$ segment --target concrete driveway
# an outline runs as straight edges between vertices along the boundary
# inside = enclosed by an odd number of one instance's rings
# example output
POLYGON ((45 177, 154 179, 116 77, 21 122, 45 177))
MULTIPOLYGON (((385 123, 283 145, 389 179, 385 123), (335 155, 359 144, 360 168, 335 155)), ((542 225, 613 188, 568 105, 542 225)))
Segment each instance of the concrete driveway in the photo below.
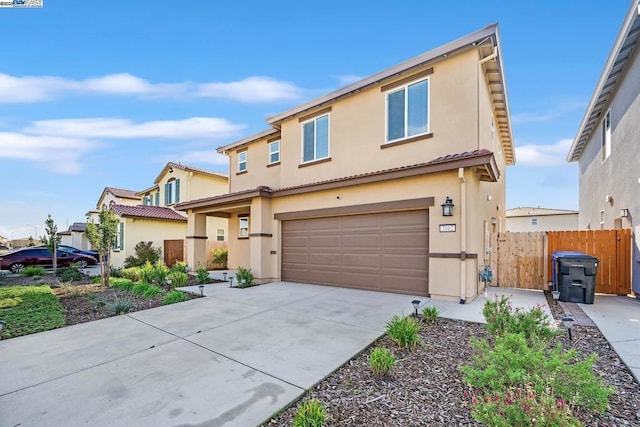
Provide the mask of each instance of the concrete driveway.
POLYGON ((383 334, 386 321, 394 314, 411 313, 411 296, 282 282, 245 289, 231 289, 223 285, 207 285, 207 297, 179 304, 125 315, 0 342, 0 426, 74 426, 78 425, 107 426, 248 426, 257 425, 288 404, 383 334))

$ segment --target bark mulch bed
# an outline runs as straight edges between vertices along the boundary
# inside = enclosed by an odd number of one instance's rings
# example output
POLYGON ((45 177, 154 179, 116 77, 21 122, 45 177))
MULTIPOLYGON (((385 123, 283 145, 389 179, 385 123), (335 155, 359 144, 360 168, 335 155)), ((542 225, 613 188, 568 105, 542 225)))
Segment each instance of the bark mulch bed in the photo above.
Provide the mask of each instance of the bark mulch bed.
MULTIPOLYGON (((308 396, 319 399, 326 408, 329 415, 327 426, 480 426, 470 416, 470 404, 465 395, 467 388, 457 367, 470 362, 472 356, 471 337, 484 338, 488 337, 483 325, 464 321, 441 319, 434 325, 425 325, 420 333, 425 345, 413 350, 399 349, 387 336, 383 337, 309 391, 308 396), (397 365, 391 377, 381 379, 374 376, 369 368, 368 357, 372 347, 383 346, 391 350, 397 359, 397 365)), ((574 347, 585 357, 594 352, 599 356, 594 369, 608 384, 615 387, 616 391, 610 398, 609 409, 602 415, 583 413, 576 414, 586 426, 640 426, 640 386, 597 328, 576 326, 573 342, 565 335, 555 338, 566 348, 574 347)), ((291 426, 297 405, 295 404, 268 422, 264 426, 291 426)), ((549 301, 555 320, 565 315, 559 306, 549 301)))

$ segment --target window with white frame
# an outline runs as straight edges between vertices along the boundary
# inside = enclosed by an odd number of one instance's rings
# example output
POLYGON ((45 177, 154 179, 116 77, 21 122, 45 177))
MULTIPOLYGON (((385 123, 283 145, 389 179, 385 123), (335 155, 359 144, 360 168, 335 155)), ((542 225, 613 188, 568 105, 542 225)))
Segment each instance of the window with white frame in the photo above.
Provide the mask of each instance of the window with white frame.
POLYGON ((114 239, 112 249, 116 251, 119 251, 124 249, 124 244, 123 240, 124 236, 124 223, 121 221, 118 225, 114 239))
POLYGON ((165 188, 165 205, 171 205, 179 202, 179 191, 180 179, 171 179, 166 183, 165 188))
POLYGON ((538 224, 538 219, 536 218, 531 218, 531 225, 533 226, 537 226, 538 224))
POLYGON ((243 152, 238 152, 238 172, 243 172, 247 170, 247 151, 241 151, 243 152))
POLYGON ((143 205, 153 205, 153 196, 149 194, 148 194, 144 196, 142 202, 143 205))
POLYGON ((404 86, 400 88, 388 92, 386 98, 387 120, 387 133, 386 140, 389 142, 428 133, 429 131, 429 122, 428 118, 429 108, 429 79, 425 79, 404 86))
POLYGON ((279 163, 280 159, 280 141, 275 141, 270 143, 269 144, 269 164, 279 163))
POLYGON ((604 229, 605 217, 605 212, 606 211, 602 210, 600 212, 600 228, 603 229, 604 229))
POLYGON ((239 237, 241 238, 245 238, 249 237, 249 219, 248 215, 243 217, 239 217, 239 237))
POLYGON ((303 123, 302 128, 302 163, 323 159, 329 157, 329 114, 325 114, 303 123))
POLYGON ((217 229, 217 241, 224 241, 225 239, 225 234, 224 229, 217 229))
POLYGON ((602 161, 606 160, 611 153, 611 113, 609 109, 604 117, 602 124, 602 161))

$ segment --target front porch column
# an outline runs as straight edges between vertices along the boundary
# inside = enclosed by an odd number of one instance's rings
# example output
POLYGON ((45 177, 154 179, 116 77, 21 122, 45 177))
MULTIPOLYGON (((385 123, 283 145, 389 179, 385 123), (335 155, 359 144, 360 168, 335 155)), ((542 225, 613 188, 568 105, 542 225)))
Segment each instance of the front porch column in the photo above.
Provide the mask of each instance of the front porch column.
POLYGON ((249 235, 250 241, 250 266, 254 275, 258 279, 267 280, 275 277, 271 269, 270 254, 274 237, 272 233, 272 226, 273 220, 271 212, 271 208, 270 199, 259 197, 252 200, 250 215, 250 231, 249 235))
POLYGON ((204 214, 196 214, 189 210, 188 216, 186 242, 187 250, 187 262, 193 272, 199 265, 206 267, 207 261, 207 239, 206 222, 207 216, 204 214))

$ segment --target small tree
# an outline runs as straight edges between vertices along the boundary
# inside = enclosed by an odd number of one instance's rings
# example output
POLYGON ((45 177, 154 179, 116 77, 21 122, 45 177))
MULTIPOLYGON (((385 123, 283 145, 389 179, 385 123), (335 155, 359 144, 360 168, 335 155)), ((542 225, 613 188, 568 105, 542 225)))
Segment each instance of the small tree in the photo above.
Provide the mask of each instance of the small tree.
POLYGON ((118 219, 112 211, 103 206, 98 215, 98 223, 87 223, 85 234, 89 240, 99 253, 100 273, 103 286, 110 286, 110 268, 111 250, 114 244, 117 235, 119 223, 118 219))
POLYGON ((30 236, 28 240, 28 242, 27 246, 30 247, 36 246, 35 241, 33 237, 34 236, 30 236))
POLYGON ((61 242, 61 236, 59 236, 57 226, 49 213, 45 223, 45 231, 46 235, 41 237, 41 240, 44 246, 46 246, 49 251, 52 255, 53 269, 54 276, 56 275, 57 269, 57 249, 61 242))

